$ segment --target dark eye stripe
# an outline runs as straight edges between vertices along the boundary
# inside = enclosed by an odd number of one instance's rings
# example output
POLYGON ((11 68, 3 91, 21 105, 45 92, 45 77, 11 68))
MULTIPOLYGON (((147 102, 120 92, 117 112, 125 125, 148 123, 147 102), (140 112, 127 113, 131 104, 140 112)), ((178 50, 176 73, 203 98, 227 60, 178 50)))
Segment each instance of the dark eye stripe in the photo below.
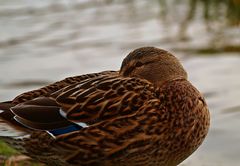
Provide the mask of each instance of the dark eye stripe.
POLYGON ((153 60, 151 61, 147 61, 149 62, 144 63, 144 65, 154 63, 157 61, 153 60))
POLYGON ((150 62, 143 63, 139 61, 133 66, 130 66, 123 74, 123 76, 129 76, 129 75, 134 69, 134 68, 143 66, 144 65, 150 64, 156 62, 155 60, 151 60, 153 61, 148 61, 150 62))
POLYGON ((135 66, 138 67, 142 66, 143 64, 143 63, 138 61, 135 66))

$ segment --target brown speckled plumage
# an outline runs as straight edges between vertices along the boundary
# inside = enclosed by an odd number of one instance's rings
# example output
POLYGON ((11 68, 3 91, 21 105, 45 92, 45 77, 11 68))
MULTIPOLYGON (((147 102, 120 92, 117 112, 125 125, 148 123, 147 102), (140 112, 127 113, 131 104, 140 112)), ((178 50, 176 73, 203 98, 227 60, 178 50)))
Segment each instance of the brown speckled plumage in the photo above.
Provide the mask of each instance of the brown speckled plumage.
MULTIPOLYGON (((171 54, 163 50, 152 47, 144 47, 131 52, 124 60, 120 71, 110 71, 73 77, 55 83, 35 91, 27 92, 16 97, 13 101, 0 103, 0 109, 4 110, 0 115, 1 119, 0 126, 11 125, 13 131, 21 131, 25 137, 9 137, 4 135, 1 138, 22 152, 48 165, 73 165, 130 166, 174 166, 179 164, 196 150, 200 145, 206 136, 209 128, 209 113, 205 100, 199 92, 187 79, 187 74, 176 58, 171 54), (68 132, 53 136, 50 131, 57 129, 80 123, 85 123, 79 130, 68 132)), ((4 132, 0 127, 0 135, 4 132)))

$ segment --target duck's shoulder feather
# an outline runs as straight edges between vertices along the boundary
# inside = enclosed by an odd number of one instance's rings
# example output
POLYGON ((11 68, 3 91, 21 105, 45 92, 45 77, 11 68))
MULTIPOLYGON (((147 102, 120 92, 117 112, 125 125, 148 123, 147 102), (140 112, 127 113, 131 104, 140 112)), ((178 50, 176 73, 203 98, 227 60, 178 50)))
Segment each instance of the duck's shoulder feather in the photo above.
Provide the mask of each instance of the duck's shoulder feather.
POLYGON ((103 75, 114 75, 119 73, 116 71, 102 71, 104 72, 86 74, 72 77, 68 77, 64 79, 38 89, 23 93, 19 95, 13 99, 12 103, 17 104, 34 99, 35 98, 41 96, 47 96, 65 87, 75 83, 83 81, 90 78, 94 78, 103 75))

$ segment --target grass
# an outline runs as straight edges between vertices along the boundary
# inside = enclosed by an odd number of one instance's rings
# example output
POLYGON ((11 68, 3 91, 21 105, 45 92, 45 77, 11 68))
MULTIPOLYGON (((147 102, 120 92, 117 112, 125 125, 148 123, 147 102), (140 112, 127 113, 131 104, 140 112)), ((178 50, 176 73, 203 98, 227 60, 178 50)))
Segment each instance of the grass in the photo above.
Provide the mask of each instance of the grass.
POLYGON ((5 143, 1 141, 0 142, 0 155, 10 157, 10 156, 19 154, 16 150, 10 147, 5 143))
MULTIPOLYGON (((0 165, 5 166, 9 166, 11 165, 6 165, 3 160, 7 159, 13 156, 16 156, 21 155, 19 152, 14 149, 10 147, 5 143, 1 141, 0 142, 0 155, 1 157, 0 161, 0 165), (2 162, 1 160, 2 158, 2 162)), ((20 160, 22 161, 17 161, 11 164, 13 166, 42 166, 44 165, 30 160, 20 160)))

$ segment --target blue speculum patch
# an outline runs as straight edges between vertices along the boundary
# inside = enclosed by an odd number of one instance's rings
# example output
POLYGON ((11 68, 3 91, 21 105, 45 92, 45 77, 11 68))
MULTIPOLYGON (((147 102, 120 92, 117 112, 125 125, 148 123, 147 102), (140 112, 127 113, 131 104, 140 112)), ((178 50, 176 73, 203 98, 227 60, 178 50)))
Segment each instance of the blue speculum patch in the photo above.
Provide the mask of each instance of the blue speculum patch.
POLYGON ((58 136, 64 134, 72 132, 77 131, 83 128, 84 127, 82 127, 78 125, 75 124, 62 128, 52 130, 48 130, 48 132, 54 136, 58 136))

